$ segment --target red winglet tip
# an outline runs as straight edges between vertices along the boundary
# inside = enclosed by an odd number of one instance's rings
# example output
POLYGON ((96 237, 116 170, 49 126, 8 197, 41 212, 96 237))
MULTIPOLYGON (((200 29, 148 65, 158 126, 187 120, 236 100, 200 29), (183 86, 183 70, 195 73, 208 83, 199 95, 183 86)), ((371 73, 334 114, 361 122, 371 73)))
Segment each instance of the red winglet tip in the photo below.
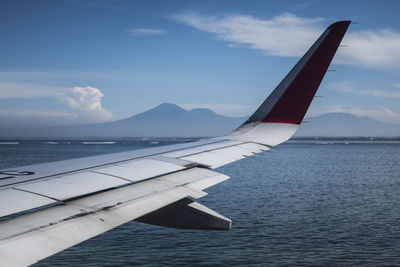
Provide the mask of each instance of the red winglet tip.
POLYGON ((344 20, 342 21, 338 21, 332 24, 327 28, 329 29, 333 29, 337 28, 348 27, 351 22, 351 20, 344 20))

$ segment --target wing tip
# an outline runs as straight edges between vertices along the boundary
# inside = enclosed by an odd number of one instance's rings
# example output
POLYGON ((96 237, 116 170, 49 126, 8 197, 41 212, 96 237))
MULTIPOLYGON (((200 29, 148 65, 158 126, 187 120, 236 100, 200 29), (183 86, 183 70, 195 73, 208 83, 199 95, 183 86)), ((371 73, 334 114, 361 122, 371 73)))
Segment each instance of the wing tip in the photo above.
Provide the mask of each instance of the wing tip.
POLYGON ((350 25, 351 21, 352 20, 341 20, 343 21, 338 21, 331 24, 331 25, 327 28, 332 30, 335 29, 344 27, 348 27, 350 25))

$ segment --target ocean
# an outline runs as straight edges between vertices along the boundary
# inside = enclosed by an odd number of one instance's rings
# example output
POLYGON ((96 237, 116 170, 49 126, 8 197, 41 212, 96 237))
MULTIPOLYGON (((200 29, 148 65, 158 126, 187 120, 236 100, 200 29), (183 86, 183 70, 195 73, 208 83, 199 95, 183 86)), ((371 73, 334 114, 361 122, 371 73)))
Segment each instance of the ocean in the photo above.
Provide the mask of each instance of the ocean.
MULTIPOLYGON (((39 262, 34 267, 67 266, 185 266, 191 265, 212 266, 365 266, 400 266, 400 142, 346 141, 289 141, 271 150, 216 169, 232 178, 206 190, 210 194, 198 201, 231 219, 233 223, 231 231, 203 231, 171 229, 131 222, 39 262)), ((0 141, 0 169, 36 163, 122 151, 175 143, 180 141, 128 140, 115 140, 25 141, 0 141)))

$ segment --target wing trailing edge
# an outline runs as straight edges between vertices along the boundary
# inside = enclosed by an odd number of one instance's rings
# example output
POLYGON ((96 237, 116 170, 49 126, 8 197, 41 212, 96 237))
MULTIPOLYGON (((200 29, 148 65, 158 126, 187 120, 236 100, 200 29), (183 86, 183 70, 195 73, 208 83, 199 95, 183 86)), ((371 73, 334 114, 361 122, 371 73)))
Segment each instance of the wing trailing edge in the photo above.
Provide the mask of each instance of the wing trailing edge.
POLYGON ((228 136, 241 140, 252 141, 273 146, 289 139, 296 131, 299 125, 302 121, 312 101, 332 60, 351 21, 339 21, 329 26, 274 90, 255 112, 246 122, 228 136))
POLYGON ((143 223, 173 228, 203 230, 231 230, 231 220, 212 210, 188 198, 183 199, 136 219, 134 220, 143 223))

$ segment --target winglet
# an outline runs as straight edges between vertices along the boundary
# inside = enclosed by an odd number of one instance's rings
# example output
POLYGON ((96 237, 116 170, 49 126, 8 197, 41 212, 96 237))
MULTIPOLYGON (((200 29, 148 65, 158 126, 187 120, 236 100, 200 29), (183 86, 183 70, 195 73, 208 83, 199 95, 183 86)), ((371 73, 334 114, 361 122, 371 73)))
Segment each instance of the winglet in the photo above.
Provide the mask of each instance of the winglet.
POLYGON ((299 61, 253 115, 249 118, 248 122, 260 121, 265 122, 285 123, 300 124, 331 62, 351 21, 340 21, 330 25, 313 45, 299 61))
POLYGON ((230 136, 242 136, 236 139, 251 141, 255 139, 260 142, 265 144, 272 145, 285 141, 293 135, 302 121, 327 70, 351 21, 347 20, 334 23, 327 28, 312 46, 298 62, 250 118, 240 127, 230 134, 230 136), (264 128, 261 132, 259 126, 255 129, 256 124, 274 124, 268 131, 264 128), (260 140, 266 140, 272 135, 281 134, 281 137, 277 138, 270 142, 266 141, 261 142, 260 140), (284 124, 288 130, 284 135, 276 124, 284 124), (252 137, 247 133, 250 131, 252 137), (273 134, 269 131, 275 131, 273 134), (259 136, 263 134, 267 136, 259 136))

